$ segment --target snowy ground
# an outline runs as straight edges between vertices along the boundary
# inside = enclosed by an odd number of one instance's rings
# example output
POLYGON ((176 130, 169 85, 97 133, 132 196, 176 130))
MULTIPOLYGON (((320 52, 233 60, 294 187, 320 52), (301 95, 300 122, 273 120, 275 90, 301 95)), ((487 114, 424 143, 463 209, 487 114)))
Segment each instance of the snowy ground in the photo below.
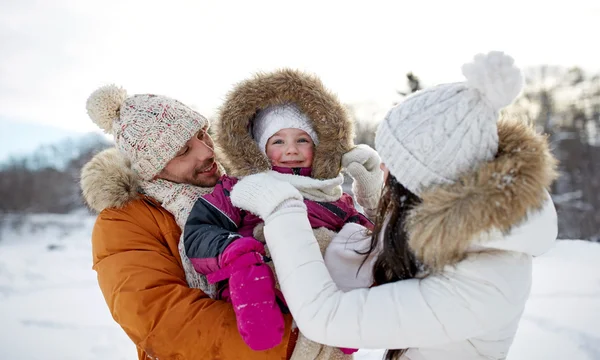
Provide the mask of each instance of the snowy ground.
MULTIPOLYGON (((80 214, 68 216, 38 216, 25 221, 19 229, 5 229, 0 240, 0 360, 91 360, 95 359, 132 360, 136 358, 134 346, 111 318, 95 281, 95 274, 91 269, 90 233, 94 218, 80 214)), ((581 241, 559 241, 553 250, 535 261, 533 291, 508 360, 567 360, 600 359, 600 245, 581 241)), ((363 360, 380 359, 382 351, 361 351, 356 358, 363 360)))

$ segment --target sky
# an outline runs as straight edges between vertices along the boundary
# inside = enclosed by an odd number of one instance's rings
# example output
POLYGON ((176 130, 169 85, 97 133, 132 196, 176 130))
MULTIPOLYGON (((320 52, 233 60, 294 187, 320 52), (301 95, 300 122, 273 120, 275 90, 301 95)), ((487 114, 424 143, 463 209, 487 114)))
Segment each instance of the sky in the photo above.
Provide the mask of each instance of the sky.
POLYGON ((122 86, 130 93, 157 93, 175 98, 195 108, 207 116, 212 116, 233 85, 257 72, 290 67, 314 73, 345 103, 368 104, 367 108, 385 111, 399 98, 395 91, 403 89, 405 72, 414 71, 426 85, 461 80, 460 66, 479 52, 502 50, 514 57, 518 65, 524 67, 545 64, 569 66, 578 65, 593 71, 600 70, 600 49, 597 38, 600 8, 597 0, 544 1, 506 0, 496 2, 459 0, 449 1, 315 1, 289 2, 256 0, 250 1, 214 1, 52 0, 5 0, 0 3, 0 121, 12 121, 49 125, 71 131, 99 130, 86 115, 85 102, 90 93, 100 86, 112 83, 122 86))

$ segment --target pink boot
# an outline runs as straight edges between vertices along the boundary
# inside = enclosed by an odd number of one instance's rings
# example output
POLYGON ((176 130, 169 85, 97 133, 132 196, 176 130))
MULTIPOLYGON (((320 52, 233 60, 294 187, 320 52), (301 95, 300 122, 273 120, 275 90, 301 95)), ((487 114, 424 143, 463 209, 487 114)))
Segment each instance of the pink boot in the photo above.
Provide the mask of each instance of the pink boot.
POLYGON ((276 300, 275 279, 270 267, 264 263, 263 257, 265 254, 264 245, 250 236, 233 241, 219 257, 219 265, 221 269, 207 276, 208 281, 212 283, 228 279, 229 295, 237 319, 238 329, 243 339, 250 348, 257 351, 269 349, 278 345, 282 340, 285 329, 284 318, 276 300))

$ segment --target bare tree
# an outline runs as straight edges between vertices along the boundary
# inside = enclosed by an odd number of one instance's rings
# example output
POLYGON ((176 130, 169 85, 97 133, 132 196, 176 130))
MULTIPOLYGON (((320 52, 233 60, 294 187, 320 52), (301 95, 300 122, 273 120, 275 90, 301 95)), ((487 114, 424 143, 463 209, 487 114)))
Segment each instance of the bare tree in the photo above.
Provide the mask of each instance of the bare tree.
POLYGON ((354 144, 366 144, 374 148, 375 135, 377 128, 379 119, 374 119, 373 117, 365 118, 359 118, 354 105, 345 104, 346 110, 350 118, 354 124, 354 133, 355 131, 354 140, 354 144))
POLYGON ((66 213, 83 206, 78 184, 80 169, 94 154, 109 146, 109 142, 100 138, 78 143, 69 140, 59 144, 41 147, 30 156, 12 158, 0 168, 0 214, 53 213, 66 213))
POLYGON ((406 78, 409 90, 408 92, 398 91, 396 92, 402 96, 406 96, 418 91, 422 89, 420 79, 415 75, 411 72, 410 72, 406 74, 406 78))
POLYGON ((523 111, 544 133, 548 134, 554 152, 560 162, 559 170, 562 176, 553 184, 552 193, 558 212, 559 238, 574 238, 600 241, 600 146, 600 88, 599 75, 589 76, 580 68, 565 69, 554 67, 543 66, 538 68, 529 70, 526 74, 527 83, 524 95, 516 106, 517 111, 523 111))

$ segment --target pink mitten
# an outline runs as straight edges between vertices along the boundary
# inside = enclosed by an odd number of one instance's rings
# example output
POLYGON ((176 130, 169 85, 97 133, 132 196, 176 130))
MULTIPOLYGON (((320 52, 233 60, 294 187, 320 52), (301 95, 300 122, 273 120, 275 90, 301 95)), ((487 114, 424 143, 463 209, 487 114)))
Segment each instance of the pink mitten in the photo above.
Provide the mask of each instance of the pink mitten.
POLYGON ((257 351, 271 348, 279 344, 283 337, 285 324, 284 319, 276 298, 275 283, 274 275, 269 266, 265 264, 263 256, 265 255, 264 244, 251 237, 245 237, 233 241, 219 257, 219 265, 221 269, 207 276, 208 281, 212 283, 229 279, 229 297, 235 312, 239 331, 243 339, 250 348, 257 351))

